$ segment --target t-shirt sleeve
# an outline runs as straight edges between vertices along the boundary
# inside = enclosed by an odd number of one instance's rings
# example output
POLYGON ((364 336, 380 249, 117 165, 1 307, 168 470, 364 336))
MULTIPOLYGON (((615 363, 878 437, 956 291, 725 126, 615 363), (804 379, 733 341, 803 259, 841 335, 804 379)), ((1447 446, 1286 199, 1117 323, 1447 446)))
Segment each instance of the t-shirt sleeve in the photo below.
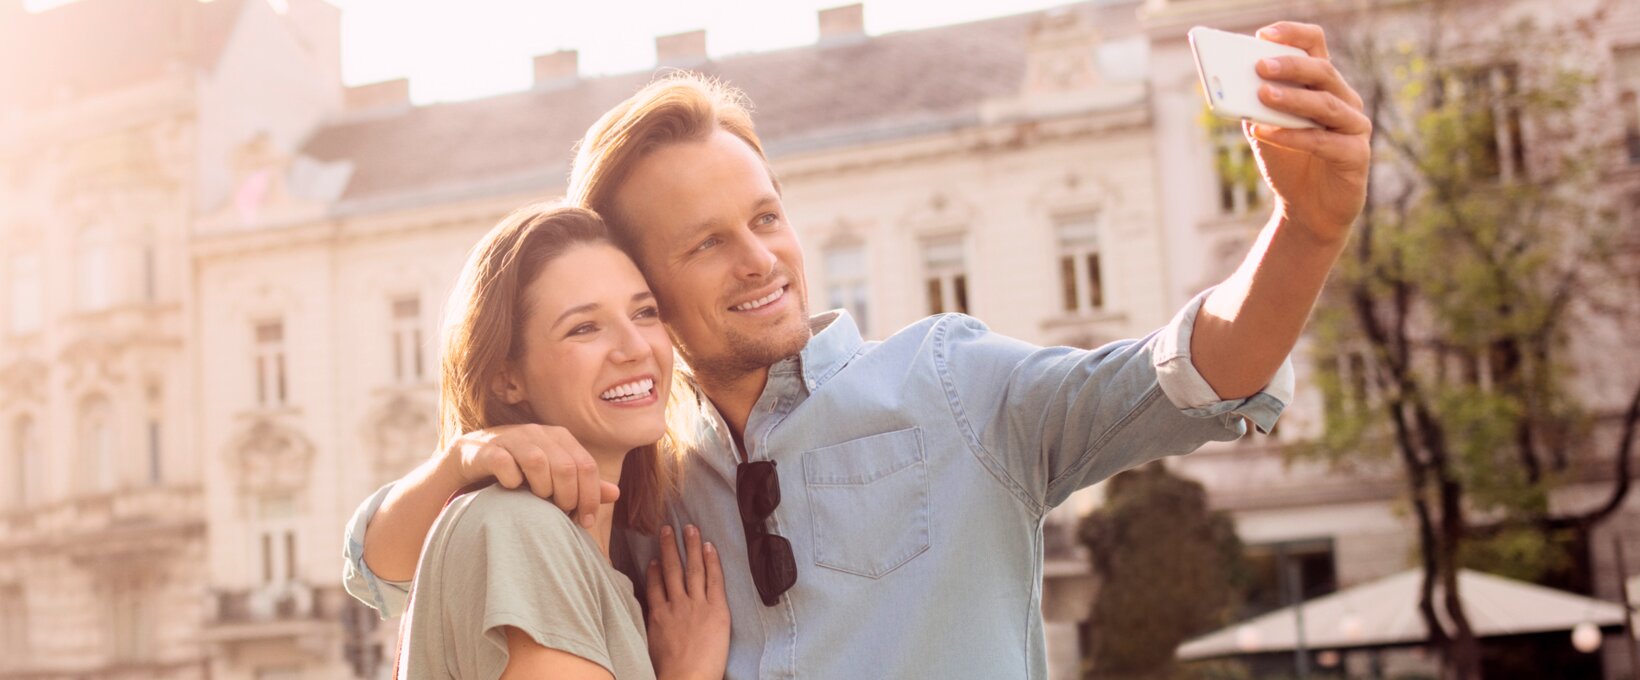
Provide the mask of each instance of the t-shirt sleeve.
POLYGON ((498 677, 507 660, 504 626, 515 626, 541 646, 574 654, 615 672, 605 636, 604 615, 598 592, 602 556, 588 549, 583 538, 572 533, 580 531, 561 510, 526 493, 497 489, 480 492, 452 526, 441 573, 440 601, 446 621, 461 639, 460 631, 483 630, 483 643, 472 653, 480 677, 498 677))

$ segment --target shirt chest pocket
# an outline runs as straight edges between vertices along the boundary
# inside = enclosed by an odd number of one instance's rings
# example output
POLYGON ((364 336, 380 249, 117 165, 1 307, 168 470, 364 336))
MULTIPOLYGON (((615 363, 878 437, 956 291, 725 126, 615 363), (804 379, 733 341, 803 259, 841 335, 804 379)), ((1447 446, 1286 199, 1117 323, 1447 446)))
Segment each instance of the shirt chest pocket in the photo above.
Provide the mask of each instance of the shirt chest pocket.
POLYGON ((803 456, 803 473, 813 527, 815 562, 820 566, 871 578, 883 577, 930 548, 928 471, 920 429, 911 428, 869 436, 806 452, 803 456))

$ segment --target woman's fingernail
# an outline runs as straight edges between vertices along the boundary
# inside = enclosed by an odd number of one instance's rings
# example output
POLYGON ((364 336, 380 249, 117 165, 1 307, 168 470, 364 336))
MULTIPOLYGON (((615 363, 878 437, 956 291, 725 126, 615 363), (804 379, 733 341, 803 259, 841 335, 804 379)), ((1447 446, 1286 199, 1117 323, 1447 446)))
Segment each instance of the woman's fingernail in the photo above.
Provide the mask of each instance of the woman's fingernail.
POLYGON ((583 514, 581 518, 581 524, 587 528, 592 528, 595 523, 595 516, 592 514, 583 514))
POLYGON ((1266 89, 1268 95, 1271 99, 1278 100, 1282 98, 1283 94, 1280 88, 1273 86, 1268 86, 1267 84, 1266 89))
POLYGON ((661 528, 661 535, 664 537, 672 537, 672 529, 670 525, 663 525, 661 528))
POLYGON ((1267 72, 1272 75, 1279 73, 1280 69, 1280 62, 1275 59, 1263 59, 1262 63, 1267 72))
POLYGON ((716 554, 715 547, 711 542, 706 542, 704 545, 704 549, 706 553, 711 554, 716 554))
POLYGON ((686 535, 691 538, 695 537, 698 533, 698 528, 691 524, 686 526, 686 535))

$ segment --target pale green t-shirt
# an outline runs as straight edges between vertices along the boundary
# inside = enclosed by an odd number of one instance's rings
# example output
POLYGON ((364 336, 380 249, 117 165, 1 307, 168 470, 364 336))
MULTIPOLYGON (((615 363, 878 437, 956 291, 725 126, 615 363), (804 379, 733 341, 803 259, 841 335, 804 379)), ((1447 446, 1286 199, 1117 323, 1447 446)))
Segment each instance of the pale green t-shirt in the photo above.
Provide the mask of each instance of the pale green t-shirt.
POLYGON ((508 662, 504 626, 515 626, 543 646, 567 652, 601 665, 620 680, 652 680, 655 676, 648 654, 646 633, 631 581, 611 566, 593 538, 558 508, 527 493, 493 486, 459 497, 445 508, 429 535, 417 574, 400 674, 401 680, 463 679, 492 680, 499 677, 508 662))

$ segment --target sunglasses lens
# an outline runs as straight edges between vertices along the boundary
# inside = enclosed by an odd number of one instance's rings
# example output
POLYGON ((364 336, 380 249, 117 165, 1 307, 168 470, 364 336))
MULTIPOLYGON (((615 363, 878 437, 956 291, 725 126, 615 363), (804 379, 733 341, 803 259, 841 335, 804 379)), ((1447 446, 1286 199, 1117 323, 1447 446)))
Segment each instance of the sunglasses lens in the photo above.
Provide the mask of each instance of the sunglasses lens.
POLYGON ((789 541, 783 537, 771 534, 760 534, 750 540, 749 559, 753 577, 763 603, 767 606, 774 606, 781 595, 792 587, 796 580, 796 567, 794 555, 789 541))
POLYGON ((778 475, 774 463, 770 461, 756 461, 749 463, 744 463, 739 466, 737 477, 737 499, 743 522, 750 523, 762 522, 770 516, 781 501, 778 475))

